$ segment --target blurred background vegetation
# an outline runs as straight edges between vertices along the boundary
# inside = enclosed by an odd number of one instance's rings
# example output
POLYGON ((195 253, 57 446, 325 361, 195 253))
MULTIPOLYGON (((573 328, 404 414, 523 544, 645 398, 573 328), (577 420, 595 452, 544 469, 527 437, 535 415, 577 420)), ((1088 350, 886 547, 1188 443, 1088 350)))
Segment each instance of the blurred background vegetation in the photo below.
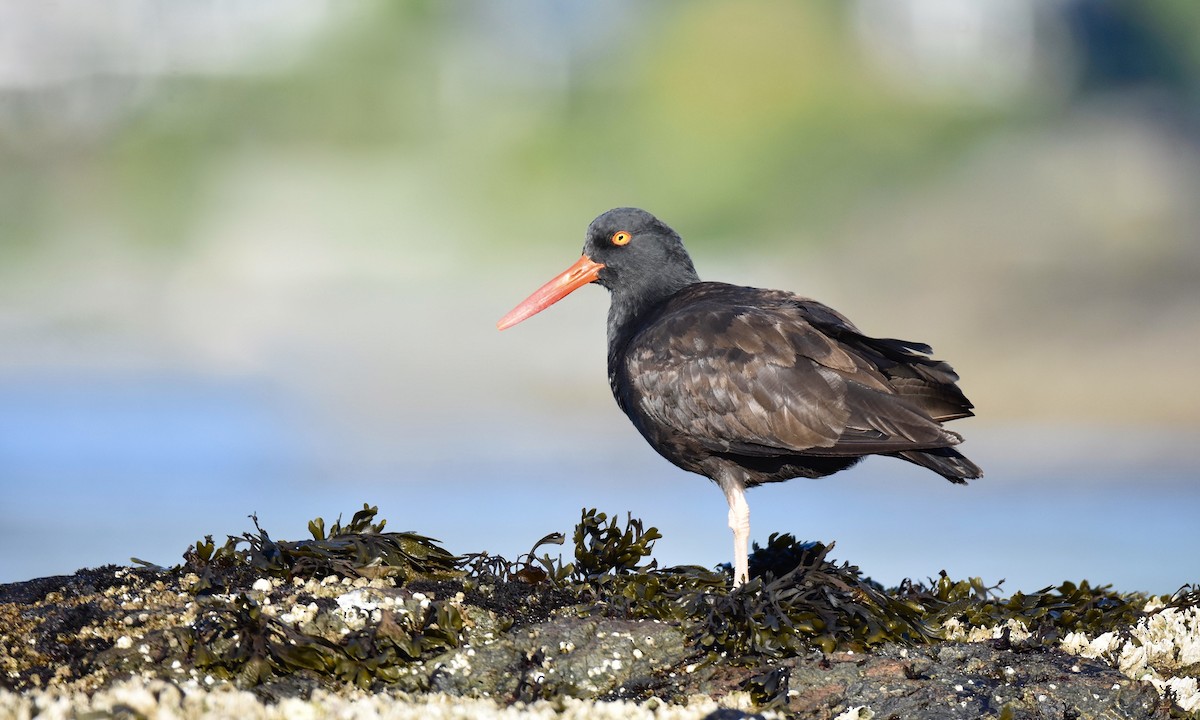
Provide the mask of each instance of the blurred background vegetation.
MULTIPOLYGON (((652 211, 683 234, 703 277, 793 290, 837 306, 869 333, 928 341, 959 370, 982 418, 965 431, 994 465, 1017 453, 1057 472, 1108 466, 1114 452, 1131 467, 1168 466, 1193 481, 1198 463, 1187 454, 1200 420, 1193 380, 1200 341, 1200 155, 1197 151, 1200 5, 1184 0, 977 0, 856 0, 852 2, 333 2, 329 1, 30 3, 0 1, 0 483, 3 547, 34 531, 54 506, 68 525, 101 535, 157 517, 167 563, 179 542, 273 502, 334 487, 409 487, 423 471, 444 478, 538 474, 547 481, 566 466, 539 459, 590 447, 611 434, 614 448, 643 450, 610 399, 604 378, 603 291, 587 291, 518 330, 496 334, 494 320, 576 257, 588 221, 610 207, 633 204, 652 211)), ((20 559, 0 548, 0 581, 98 560, 64 543, 20 559)), ((522 522, 546 529, 535 500, 521 498, 522 522)), ((150 552, 131 541, 102 562, 150 552)), ((302 505, 289 523, 331 511, 302 505)), ((702 517, 724 545, 721 514, 702 517)))

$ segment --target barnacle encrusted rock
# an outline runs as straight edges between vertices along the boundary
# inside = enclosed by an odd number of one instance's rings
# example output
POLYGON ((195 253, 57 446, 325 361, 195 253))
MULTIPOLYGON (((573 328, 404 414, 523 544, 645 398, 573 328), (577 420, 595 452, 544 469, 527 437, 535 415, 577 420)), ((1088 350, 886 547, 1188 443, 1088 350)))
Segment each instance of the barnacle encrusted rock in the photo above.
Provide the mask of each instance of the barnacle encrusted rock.
POLYGON ((1200 691, 1196 677, 1200 672, 1200 607, 1168 608, 1153 600, 1146 607, 1148 614, 1132 626, 1091 637, 1081 632, 1070 633, 1063 639, 1062 650, 1082 657, 1103 659, 1129 677, 1147 681, 1165 695, 1170 694, 1182 709, 1191 712, 1200 712, 1200 691))
POLYGON ((687 656, 684 634, 677 627, 654 621, 629 621, 609 619, 583 619, 567 617, 555 621, 518 629, 496 638, 472 645, 449 655, 432 676, 432 689, 453 695, 513 697, 528 700, 562 697, 594 698, 620 692, 632 682, 650 683, 656 673, 672 668, 687 656))
POLYGON ((540 546, 563 539, 551 533, 515 562, 481 553, 457 558, 417 533, 387 533, 367 506, 349 524, 312 522, 312 541, 274 541, 260 528, 218 546, 209 538, 189 548, 178 568, 106 567, 0 587, 0 716, 80 715, 124 706, 149 717, 156 707, 180 717, 235 713, 247 717, 290 717, 300 702, 312 718, 371 711, 382 717, 437 717, 451 702, 499 716, 516 708, 549 715, 684 718, 747 716, 743 711, 781 712, 800 718, 936 717, 1135 718, 1200 717, 1196 678, 1200 665, 1200 588, 1185 588, 1170 598, 1148 598, 1079 582, 1005 598, 979 580, 908 583, 886 592, 848 564, 828 561, 830 547, 777 535, 751 559, 757 577, 745 589, 731 589, 726 572, 689 567, 659 569, 649 558, 657 532, 630 518, 626 523, 586 510, 574 532, 574 563, 535 554, 540 546))

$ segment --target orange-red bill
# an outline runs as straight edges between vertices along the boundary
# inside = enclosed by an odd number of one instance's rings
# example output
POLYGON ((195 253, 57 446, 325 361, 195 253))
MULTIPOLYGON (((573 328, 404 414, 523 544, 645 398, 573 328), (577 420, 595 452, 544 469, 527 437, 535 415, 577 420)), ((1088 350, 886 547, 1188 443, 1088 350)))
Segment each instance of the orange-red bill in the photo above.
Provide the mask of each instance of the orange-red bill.
POLYGON ((545 309, 580 287, 595 281, 601 269, 605 267, 602 263, 598 263, 583 255, 577 262, 537 290, 508 313, 497 324, 497 330, 503 330, 519 323, 545 309))

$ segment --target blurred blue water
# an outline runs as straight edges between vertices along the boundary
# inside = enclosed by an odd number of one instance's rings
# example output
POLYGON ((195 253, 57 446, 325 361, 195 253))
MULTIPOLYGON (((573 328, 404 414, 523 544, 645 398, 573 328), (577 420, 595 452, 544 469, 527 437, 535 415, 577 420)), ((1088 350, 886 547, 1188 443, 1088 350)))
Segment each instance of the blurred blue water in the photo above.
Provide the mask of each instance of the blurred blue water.
MULTIPOLYGON (((392 529, 412 529, 441 539, 454 553, 485 550, 514 557, 551 530, 569 531, 584 506, 640 517, 664 532, 655 554, 662 564, 712 565, 730 559, 723 495, 706 480, 677 470, 650 451, 615 408, 600 418, 548 417, 513 409, 512 422, 425 428, 399 434, 382 449, 327 441, 332 430, 296 407, 286 394, 256 383, 189 377, 68 378, 45 376, 0 383, 0 582, 16 581, 136 558, 175 565, 188 544, 208 533, 221 537, 252 529, 251 512, 274 537, 299 539, 312 516, 350 515, 366 501, 377 505, 392 529)), ((956 577, 977 575, 1011 590, 1030 590, 1067 579, 1114 583, 1119 589, 1166 593, 1200 578, 1199 474, 1194 460, 1158 451, 1128 452, 1128 432, 1048 428, 995 428, 968 425, 969 453, 989 474, 968 488, 953 486, 916 467, 888 459, 871 459, 851 471, 820 481, 797 480, 751 491, 752 537, 762 543, 771 532, 791 532, 804 539, 837 540, 834 558, 853 562, 882 583, 933 576, 943 568, 956 577), (1065 444, 1069 448, 1056 456, 1033 450, 1065 444)))

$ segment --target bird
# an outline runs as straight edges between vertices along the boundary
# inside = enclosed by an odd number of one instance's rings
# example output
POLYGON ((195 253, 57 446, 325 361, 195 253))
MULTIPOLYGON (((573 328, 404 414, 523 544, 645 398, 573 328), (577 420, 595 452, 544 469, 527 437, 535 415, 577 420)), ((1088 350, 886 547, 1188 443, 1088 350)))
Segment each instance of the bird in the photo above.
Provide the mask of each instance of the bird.
POLYGON ((869 455, 889 456, 914 463, 960 485, 982 476, 982 469, 954 448, 964 439, 942 423, 974 415, 973 406, 958 386, 959 376, 924 343, 867 336, 843 315, 821 302, 787 292, 700 280, 679 234, 646 210, 624 206, 603 213, 589 225, 581 258, 517 305, 496 324, 503 331, 544 310, 586 284, 600 284, 611 293, 607 324, 607 369, 614 400, 651 447, 676 466, 711 479, 723 491, 729 507, 728 520, 734 539, 734 587, 748 583, 749 510, 745 489, 795 478, 820 478, 848 468, 869 455))

